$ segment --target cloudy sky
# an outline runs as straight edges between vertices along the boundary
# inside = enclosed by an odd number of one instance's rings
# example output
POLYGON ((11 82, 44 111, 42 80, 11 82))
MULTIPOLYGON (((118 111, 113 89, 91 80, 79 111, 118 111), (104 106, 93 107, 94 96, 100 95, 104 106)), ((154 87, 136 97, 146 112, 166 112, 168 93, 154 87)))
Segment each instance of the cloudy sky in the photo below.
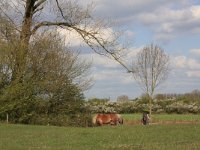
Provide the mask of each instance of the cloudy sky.
MULTIPOLYGON (((171 71, 167 80, 157 89, 157 93, 181 93, 190 92, 195 89, 200 89, 200 0, 123 0, 93 0, 96 5, 94 15, 98 17, 109 18, 115 21, 115 27, 123 30, 127 39, 131 41, 129 52, 129 58, 134 58, 136 54, 142 47, 151 43, 157 44, 163 48, 168 55, 169 53, 171 60, 171 71)), ((119 95, 126 95, 130 98, 134 98, 140 96, 143 92, 133 78, 131 74, 129 74, 117 63, 104 57, 91 53, 86 53, 82 56, 93 61, 93 65, 91 75, 94 79, 94 84, 91 89, 85 92, 86 98, 92 98, 96 97, 101 98, 109 98, 114 101, 119 95)), ((72 44, 77 45, 78 41, 73 40, 72 44)), ((90 3, 92 0, 84 0, 85 3, 90 3)))

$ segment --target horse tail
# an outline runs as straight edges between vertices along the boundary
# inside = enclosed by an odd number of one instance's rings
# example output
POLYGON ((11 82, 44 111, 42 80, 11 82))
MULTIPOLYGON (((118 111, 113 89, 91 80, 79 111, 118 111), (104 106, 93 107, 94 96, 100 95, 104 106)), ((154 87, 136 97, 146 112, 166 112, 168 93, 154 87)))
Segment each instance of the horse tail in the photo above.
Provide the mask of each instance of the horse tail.
POLYGON ((92 122, 95 126, 96 125, 96 121, 98 114, 97 114, 92 118, 92 122))

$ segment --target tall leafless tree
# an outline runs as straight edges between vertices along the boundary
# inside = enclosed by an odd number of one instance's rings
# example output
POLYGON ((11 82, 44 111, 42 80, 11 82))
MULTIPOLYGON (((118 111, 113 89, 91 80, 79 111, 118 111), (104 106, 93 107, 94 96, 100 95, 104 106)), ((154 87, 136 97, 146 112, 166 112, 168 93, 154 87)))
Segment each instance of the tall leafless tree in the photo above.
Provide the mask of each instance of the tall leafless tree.
POLYGON ((150 114, 151 116, 152 110, 152 102, 156 88, 168 77, 169 71, 169 56, 165 53, 163 49, 156 45, 152 44, 145 47, 138 53, 135 61, 133 64, 135 71, 133 74, 134 77, 136 81, 138 81, 139 84, 144 92, 149 98, 149 108, 150 114))

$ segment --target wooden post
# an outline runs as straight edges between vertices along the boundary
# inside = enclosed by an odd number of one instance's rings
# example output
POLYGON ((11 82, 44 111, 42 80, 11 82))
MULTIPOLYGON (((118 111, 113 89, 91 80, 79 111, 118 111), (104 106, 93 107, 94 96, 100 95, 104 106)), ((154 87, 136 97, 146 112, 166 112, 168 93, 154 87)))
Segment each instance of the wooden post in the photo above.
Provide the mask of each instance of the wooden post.
POLYGON ((9 116, 7 112, 6 117, 6 121, 8 124, 9 120, 9 116))

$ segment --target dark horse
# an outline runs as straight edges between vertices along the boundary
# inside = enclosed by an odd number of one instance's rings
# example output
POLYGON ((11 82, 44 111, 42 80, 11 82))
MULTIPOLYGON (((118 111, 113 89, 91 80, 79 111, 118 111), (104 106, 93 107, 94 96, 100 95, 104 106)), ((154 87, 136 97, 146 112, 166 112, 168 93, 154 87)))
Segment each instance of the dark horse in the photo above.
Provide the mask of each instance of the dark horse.
POLYGON ((114 125, 123 124, 123 119, 120 114, 111 113, 109 114, 98 114, 94 116, 92 121, 94 125, 103 126, 101 125, 107 124, 114 125))

